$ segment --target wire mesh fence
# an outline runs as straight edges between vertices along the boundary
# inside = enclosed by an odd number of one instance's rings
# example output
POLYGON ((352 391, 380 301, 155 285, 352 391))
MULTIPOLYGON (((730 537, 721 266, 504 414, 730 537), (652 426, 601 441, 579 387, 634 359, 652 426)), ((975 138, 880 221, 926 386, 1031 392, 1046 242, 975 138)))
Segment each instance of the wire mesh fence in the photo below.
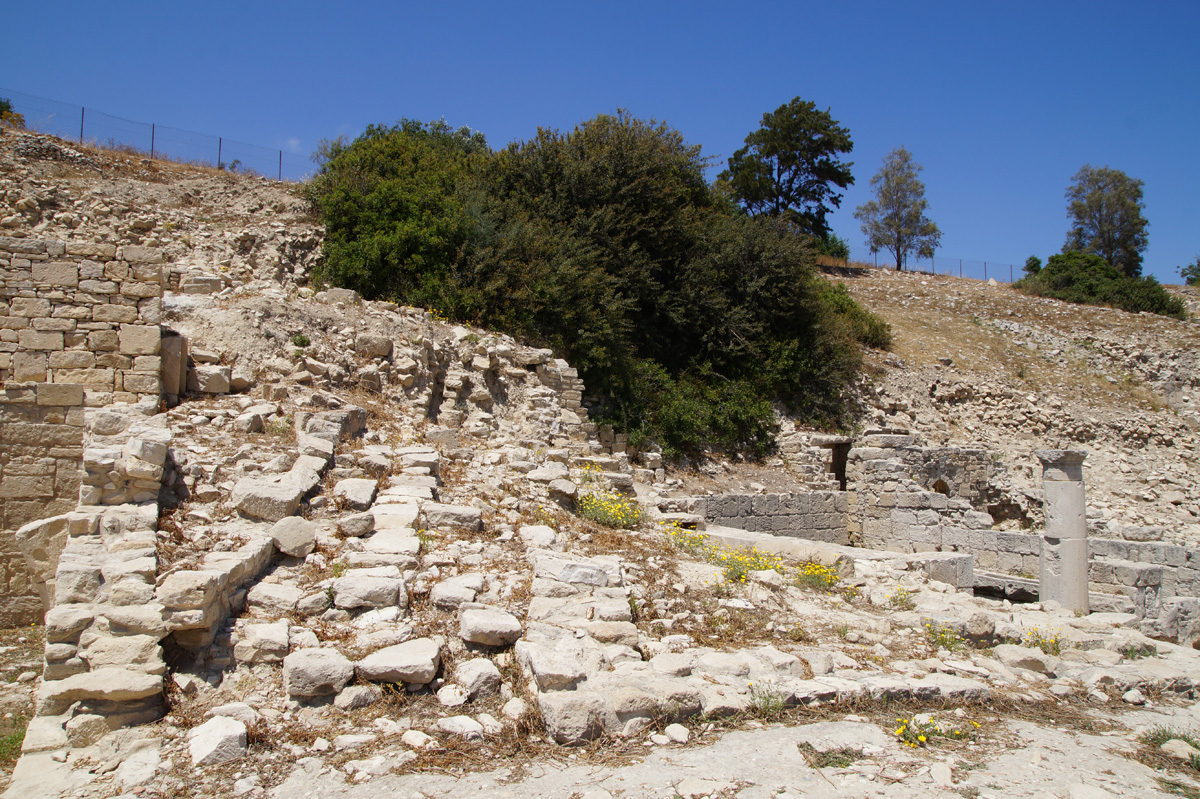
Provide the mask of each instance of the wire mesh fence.
POLYGON ((310 178, 316 169, 309 158, 282 150, 263 147, 234 140, 157 124, 124 119, 90 107, 74 105, 0 87, 0 98, 10 101, 14 113, 21 117, 26 129, 53 135, 66 140, 134 153, 147 157, 209 166, 283 180, 302 181, 310 178))
MULTIPOLYGON (((909 257, 903 267, 908 271, 927 274, 946 275, 983 280, 993 279, 1002 283, 1011 283, 1022 276, 1021 270, 1011 264, 998 262, 936 256, 932 258, 923 258, 909 257)), ((867 249, 851 248, 849 260, 853 263, 867 264, 881 268, 895 269, 895 260, 891 253, 884 251, 872 252, 867 249)))

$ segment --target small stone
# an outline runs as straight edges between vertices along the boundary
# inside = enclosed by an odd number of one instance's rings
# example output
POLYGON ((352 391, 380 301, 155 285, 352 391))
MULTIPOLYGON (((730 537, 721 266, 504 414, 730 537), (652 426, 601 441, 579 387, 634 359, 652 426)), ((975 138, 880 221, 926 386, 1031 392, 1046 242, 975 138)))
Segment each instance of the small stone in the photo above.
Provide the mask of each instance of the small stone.
POLYGON ((371 685, 356 685, 344 687, 338 694, 335 700, 335 705, 339 710, 348 711, 360 709, 368 706, 379 700, 381 696, 379 689, 371 685))
POLYGON ((664 733, 671 742, 679 744, 686 744, 690 738, 690 732, 687 727, 677 723, 669 724, 664 730, 664 733))
POLYGON ((1134 688, 1124 693, 1122 697, 1125 702, 1135 705, 1143 705, 1147 702, 1146 698, 1142 692, 1136 688, 1134 688))
POLYGON ((463 611, 459 620, 459 635, 464 641, 491 646, 505 646, 511 644, 520 638, 523 633, 522 626, 515 616, 503 610, 490 608, 473 608, 463 611))
POLYGON ((461 686, 452 684, 447 684, 438 690, 436 695, 440 703, 446 707, 457 707, 466 703, 469 698, 469 694, 467 690, 461 686))
POLYGON ((481 738, 483 734, 483 726, 468 716, 453 716, 438 720, 436 725, 438 730, 470 740, 481 738))
POLYGON ((316 525, 309 521, 299 517, 288 517, 277 521, 271 530, 271 537, 277 549, 283 554, 293 557, 304 557, 311 553, 315 547, 316 533, 316 525))
POLYGON ((1183 740, 1177 739, 1170 739, 1160 746, 1161 751, 1169 756, 1185 762, 1190 761, 1191 758, 1200 756, 1200 751, 1183 740))
POLYGON ((429 749, 438 748, 439 745, 436 739, 419 730, 407 730, 401 737, 401 742, 405 745, 415 749, 429 749))
POLYGON ((953 785, 952 770, 950 766, 943 762, 935 762, 930 767, 930 774, 935 784, 945 787, 949 787, 953 785))
POLYGON ((193 765, 200 766, 220 764, 243 756, 247 750, 247 734, 246 725, 235 719, 224 716, 217 716, 190 731, 188 735, 190 753, 193 765))

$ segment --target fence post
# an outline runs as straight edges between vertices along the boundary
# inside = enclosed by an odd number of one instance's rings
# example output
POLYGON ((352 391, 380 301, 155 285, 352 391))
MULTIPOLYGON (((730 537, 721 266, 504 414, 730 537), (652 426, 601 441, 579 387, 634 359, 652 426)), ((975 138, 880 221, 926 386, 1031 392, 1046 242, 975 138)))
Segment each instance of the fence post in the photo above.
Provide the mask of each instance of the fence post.
POLYGON ((152 132, 151 141, 150 156, 152 160, 155 156, 155 140, 156 124, 152 122, 152 132))
POLYGON ((960 268, 959 273, 960 271, 960 277, 961 279, 963 274, 962 263, 962 259, 959 259, 959 264, 960 268))
POLYGON ((82 146, 84 139, 84 131, 85 107, 81 107, 81 113, 80 136, 79 141, 82 146))
POLYGON ((983 280, 987 282, 987 263, 985 260, 984 264, 983 275, 983 280))
POLYGON ((218 169, 222 168, 221 162, 222 154, 222 146, 223 142, 222 137, 219 137, 218 142, 218 157, 216 165, 218 169))
POLYGON ((1013 276, 1013 265, 1010 264, 1010 285, 1013 281, 1014 283, 1013 276))
POLYGON ((280 149, 279 154, 279 165, 278 178, 281 182, 282 164, 282 152, 280 149))

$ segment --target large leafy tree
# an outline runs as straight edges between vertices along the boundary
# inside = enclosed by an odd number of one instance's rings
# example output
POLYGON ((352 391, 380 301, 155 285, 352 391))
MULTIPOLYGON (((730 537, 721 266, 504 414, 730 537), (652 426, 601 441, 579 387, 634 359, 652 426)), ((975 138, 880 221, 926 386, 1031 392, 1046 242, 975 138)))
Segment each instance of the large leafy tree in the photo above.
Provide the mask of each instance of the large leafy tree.
POLYGON ((1142 268, 1142 255, 1148 244, 1147 231, 1148 223, 1143 214, 1143 181, 1129 177, 1121 170, 1084 165, 1074 176, 1066 192, 1070 225, 1063 251, 1089 252, 1100 256, 1108 264, 1130 277, 1140 276, 1142 268))
POLYGON ((736 197, 752 215, 767 215, 782 218, 805 233, 824 239, 831 235, 825 216, 839 206, 843 195, 838 191, 854 183, 850 168, 854 164, 839 160, 840 154, 852 152, 853 144, 848 130, 837 123, 827 110, 819 110, 814 103, 797 98, 764 115, 759 128, 745 137, 745 146, 735 152, 728 162, 728 169, 718 176, 730 185, 736 197))
POLYGON ((928 204, 924 196, 925 188, 918 176, 922 168, 905 148, 901 147, 890 151, 880 170, 870 181, 876 198, 856 208, 855 217, 860 220, 868 245, 872 251, 886 250, 894 256, 897 270, 902 270, 910 254, 920 257, 931 257, 940 241, 941 231, 926 215, 928 204))

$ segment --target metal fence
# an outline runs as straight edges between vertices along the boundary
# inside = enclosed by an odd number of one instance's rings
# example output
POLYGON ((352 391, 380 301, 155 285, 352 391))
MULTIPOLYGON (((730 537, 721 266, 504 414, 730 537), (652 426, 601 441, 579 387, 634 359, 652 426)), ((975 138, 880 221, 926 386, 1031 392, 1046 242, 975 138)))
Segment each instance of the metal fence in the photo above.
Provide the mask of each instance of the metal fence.
POLYGON ((210 166, 237 172, 252 173, 281 180, 304 181, 314 173, 315 167, 309 158, 284 151, 153 123, 134 121, 111 115, 97 109, 69 104, 0 87, 0 98, 9 100, 14 112, 22 116, 27 129, 94 146, 131 152, 147 157, 210 166))
MULTIPOLYGON (((1007 263, 937 256, 923 259, 909 258, 904 267, 909 271, 926 274, 946 275, 983 280, 995 279, 997 282, 1010 283, 1022 277, 1022 269, 1007 263)), ((850 261, 869 264, 881 268, 895 269, 895 261, 891 253, 884 251, 873 253, 866 249, 851 248, 850 261)))

